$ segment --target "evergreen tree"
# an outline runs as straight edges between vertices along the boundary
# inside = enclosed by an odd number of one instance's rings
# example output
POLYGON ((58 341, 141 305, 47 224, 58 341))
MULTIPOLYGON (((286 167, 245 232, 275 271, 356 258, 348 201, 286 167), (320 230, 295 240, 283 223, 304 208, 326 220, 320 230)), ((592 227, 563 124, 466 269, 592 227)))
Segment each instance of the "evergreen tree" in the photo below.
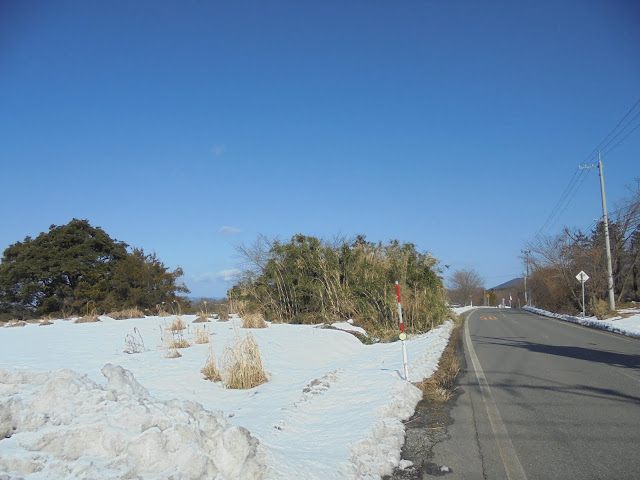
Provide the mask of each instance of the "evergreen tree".
POLYGON ((0 308, 5 311, 26 309, 41 314, 64 311, 68 313, 80 313, 87 309, 94 309, 101 313, 125 306, 152 307, 161 302, 172 299, 176 292, 187 292, 187 288, 176 284, 177 278, 183 274, 181 268, 171 273, 154 255, 146 255, 138 248, 129 253, 125 243, 114 240, 100 228, 92 227, 87 220, 72 219, 67 225, 61 226, 52 225, 47 233, 42 233, 34 239, 26 237, 24 241, 11 245, 4 251, 0 268, 0 308))

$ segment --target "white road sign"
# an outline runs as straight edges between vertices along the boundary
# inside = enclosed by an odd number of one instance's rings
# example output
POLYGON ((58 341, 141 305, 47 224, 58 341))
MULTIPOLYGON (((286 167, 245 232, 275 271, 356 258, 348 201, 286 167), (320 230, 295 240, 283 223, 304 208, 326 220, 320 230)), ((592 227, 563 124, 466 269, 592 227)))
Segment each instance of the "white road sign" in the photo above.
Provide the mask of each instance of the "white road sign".
POLYGON ((580 271, 576 276, 576 279, 581 282, 586 282, 590 278, 584 271, 580 271))

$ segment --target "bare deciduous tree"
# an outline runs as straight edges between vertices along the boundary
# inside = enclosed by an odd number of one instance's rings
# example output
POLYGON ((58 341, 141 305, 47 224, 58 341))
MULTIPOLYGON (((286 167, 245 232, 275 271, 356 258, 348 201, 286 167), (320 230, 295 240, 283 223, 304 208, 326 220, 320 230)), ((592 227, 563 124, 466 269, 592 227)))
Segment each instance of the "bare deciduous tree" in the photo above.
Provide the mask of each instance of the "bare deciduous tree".
MULTIPOLYGON (((607 272, 603 221, 601 220, 591 232, 572 231, 567 228, 558 236, 538 236, 536 240, 528 243, 527 248, 531 253, 531 264, 533 268, 530 290, 536 300, 536 306, 564 313, 581 311, 581 288, 574 276, 583 269, 590 277, 587 287, 587 295, 590 304, 597 305, 598 301, 608 297, 607 272)), ((640 263, 640 188, 630 188, 631 197, 623 200, 609 218, 609 230, 611 241, 611 251, 615 293, 618 301, 638 300, 640 296, 638 288, 638 274, 640 263)))
POLYGON ((477 271, 470 269, 455 270, 449 282, 449 294, 450 300, 454 303, 458 303, 462 305, 467 305, 472 301, 476 304, 481 304, 484 285, 484 280, 477 271))

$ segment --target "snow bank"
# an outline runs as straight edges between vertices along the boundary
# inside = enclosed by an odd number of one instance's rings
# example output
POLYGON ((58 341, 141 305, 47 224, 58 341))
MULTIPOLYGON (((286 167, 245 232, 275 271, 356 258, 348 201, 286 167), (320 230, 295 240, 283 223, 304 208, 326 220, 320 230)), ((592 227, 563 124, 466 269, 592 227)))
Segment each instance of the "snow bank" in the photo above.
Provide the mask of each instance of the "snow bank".
MULTIPOLYGON (((410 337, 406 342, 409 353, 409 382, 404 381, 394 383, 387 392, 386 401, 373 411, 378 419, 365 438, 351 445, 351 462, 355 468, 355 478, 377 478, 390 475, 401 460, 401 451, 405 438, 405 429, 403 421, 408 420, 413 414, 417 405, 422 398, 422 391, 410 382, 419 382, 429 377, 437 370, 442 353, 447 346, 454 325, 452 321, 448 321, 428 333, 410 337)), ((400 346, 399 342, 386 346, 391 350, 400 346)))
POLYGON ((601 320, 596 317, 588 317, 584 318, 580 317, 559 314, 550 312, 526 305, 523 309, 534 313, 586 326, 605 330, 634 337, 640 338, 640 313, 627 318, 619 317, 615 317, 605 320, 601 320))
POLYGON ((470 310, 478 308, 477 306, 466 306, 462 307, 457 307, 450 309, 457 315, 459 315, 470 310))
POLYGON ((0 474, 11 477, 27 475, 31 478, 165 478, 260 479, 265 473, 262 448, 243 427, 227 425, 220 412, 207 411, 199 403, 178 400, 162 401, 155 399, 136 381, 131 372, 108 363, 101 371, 108 381, 104 388, 88 378, 68 370, 53 372, 40 372, 0 369, 0 474))
MULTIPOLYGON (((101 323, 81 324, 59 320, 46 329, 35 325, 0 330, 0 434, 11 437, 0 440, 0 478, 136 478, 147 479, 186 478, 290 480, 378 480, 398 465, 404 437, 404 421, 411 417, 420 398, 419 390, 403 378, 402 342, 365 345, 351 333, 309 325, 269 324, 269 328, 252 330, 271 380, 251 390, 230 390, 204 379, 200 371, 208 356, 209 345, 194 344, 177 359, 166 359, 162 334, 172 317, 119 320, 101 317, 101 323), (126 335, 137 330, 148 348, 135 355, 124 353, 126 335)), ((410 380, 416 383, 436 371, 441 353, 447 345, 453 323, 449 321, 426 334, 409 336, 406 342, 410 380)), ((212 321, 207 326, 217 353, 234 342, 239 330, 239 319, 228 322, 212 321)), ((194 316, 183 316, 189 337, 194 316)))
POLYGON ((353 321, 354 320, 350 319, 346 322, 335 322, 330 325, 332 328, 349 332, 354 332, 359 334, 365 337, 369 337, 368 333, 364 329, 360 327, 355 326, 353 321))

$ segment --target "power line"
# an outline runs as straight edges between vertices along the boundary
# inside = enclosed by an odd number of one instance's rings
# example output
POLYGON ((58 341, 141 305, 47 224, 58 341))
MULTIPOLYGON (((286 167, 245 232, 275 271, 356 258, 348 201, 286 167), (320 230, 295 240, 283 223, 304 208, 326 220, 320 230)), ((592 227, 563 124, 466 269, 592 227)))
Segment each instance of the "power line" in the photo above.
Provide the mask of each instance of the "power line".
MULTIPOLYGON (((637 113, 620 132, 603 147, 603 145, 609 138, 618 128, 631 113, 640 103, 640 97, 627 112, 617 124, 592 152, 588 154, 583 164, 586 164, 594 160, 594 158, 597 154, 598 150, 604 150, 621 132, 625 130, 630 123, 639 115, 637 113)), ((634 130, 639 127, 635 126, 634 130)))
POLYGON ((586 229, 583 230, 583 232, 588 234, 590 232, 594 229, 601 220, 601 218, 599 218, 593 220, 586 229))
POLYGON ((577 185, 570 197, 565 204, 564 208, 561 210, 554 221, 554 223, 560 218, 561 218, 564 213, 567 209, 573 200, 573 199, 586 179, 588 175, 589 174, 582 176, 582 179, 579 184, 577 182, 576 186, 577 185))
MULTIPOLYGON (((619 145, 629 136, 637 129, 640 127, 640 123, 638 123, 635 127, 624 136, 621 140, 608 150, 600 155, 604 156, 609 153, 615 148, 619 145)), ((634 118, 634 119, 640 115, 640 111, 634 118)))
MULTIPOLYGON (((640 97, 624 115, 616 125, 591 153, 584 160, 583 165, 594 162, 598 157, 598 152, 601 151, 600 158, 609 153, 619 145, 640 127, 640 121, 628 131, 627 130, 640 115, 640 110, 625 123, 625 121, 640 104, 640 97), (625 134, 613 146, 609 147, 621 134, 625 134)), ((587 177, 584 173, 587 168, 579 168, 572 177, 557 203, 554 206, 550 214, 536 234, 536 238, 547 229, 551 227, 559 220, 570 205, 572 201, 587 177)))
POLYGON ((550 214, 540 229, 539 233, 543 231, 550 222, 556 212, 559 208, 573 186, 573 182, 575 181, 576 177, 579 173, 582 174, 582 171, 576 170, 573 176, 566 187, 557 203, 553 208, 550 214))
POLYGON ((554 207, 541 228, 539 230, 536 236, 538 236, 556 223, 569 206, 587 177, 584 170, 576 170, 574 174, 559 200, 554 207))

